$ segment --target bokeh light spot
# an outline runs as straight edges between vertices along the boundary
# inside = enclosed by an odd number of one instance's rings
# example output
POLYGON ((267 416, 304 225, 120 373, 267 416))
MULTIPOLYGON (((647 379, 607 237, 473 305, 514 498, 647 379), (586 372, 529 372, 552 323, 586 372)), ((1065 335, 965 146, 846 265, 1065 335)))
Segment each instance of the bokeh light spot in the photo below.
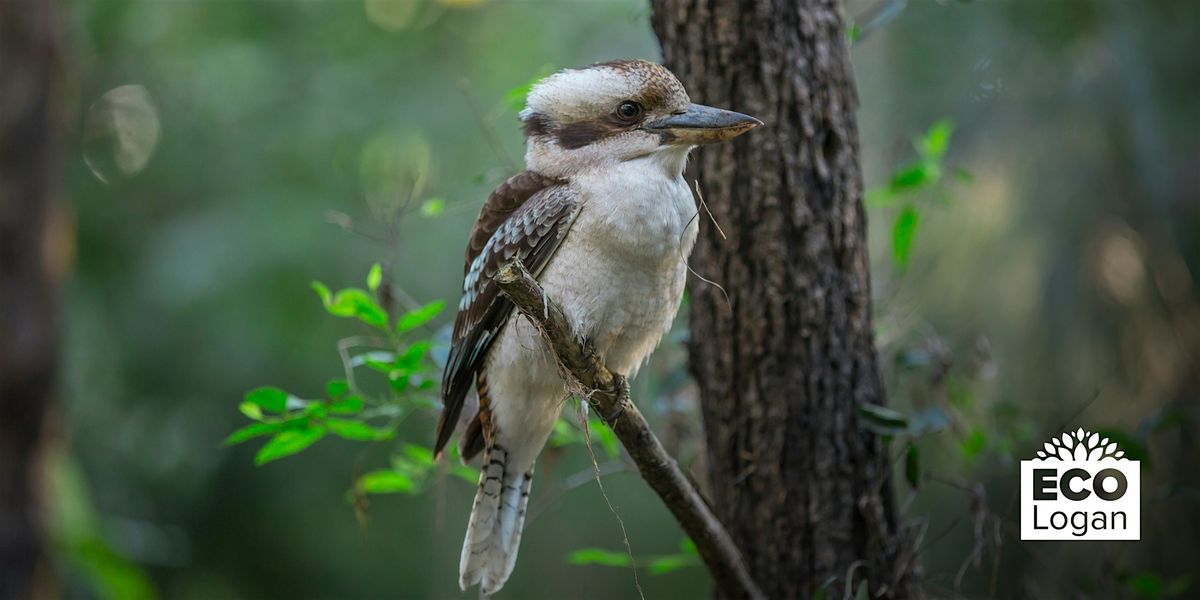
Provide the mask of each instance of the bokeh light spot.
POLYGON ((85 163, 97 178, 108 184, 118 177, 131 177, 143 170, 153 154, 160 139, 161 130, 158 112, 149 93, 143 85, 130 84, 111 89, 90 106, 86 114, 83 139, 85 163))

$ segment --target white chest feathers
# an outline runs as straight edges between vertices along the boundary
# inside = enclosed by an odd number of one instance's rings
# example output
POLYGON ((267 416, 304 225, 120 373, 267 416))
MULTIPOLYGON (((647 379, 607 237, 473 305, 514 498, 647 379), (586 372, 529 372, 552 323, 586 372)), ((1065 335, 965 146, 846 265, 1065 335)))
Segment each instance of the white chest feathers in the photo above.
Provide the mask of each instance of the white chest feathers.
POLYGON ((611 369, 631 376, 668 330, 679 306, 686 280, 686 261, 697 235, 696 208, 691 193, 676 169, 665 168, 660 158, 650 157, 641 160, 627 161, 571 180, 583 199, 581 211, 564 242, 541 276, 546 291, 559 299, 582 333, 593 341, 611 369))

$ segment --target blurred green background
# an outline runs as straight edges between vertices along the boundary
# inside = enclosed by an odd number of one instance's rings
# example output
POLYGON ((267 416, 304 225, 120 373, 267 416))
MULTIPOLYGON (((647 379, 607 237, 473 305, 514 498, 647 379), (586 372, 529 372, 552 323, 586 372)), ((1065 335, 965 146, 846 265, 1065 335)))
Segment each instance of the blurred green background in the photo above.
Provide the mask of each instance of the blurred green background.
MULTIPOLYGON (((266 383, 315 396, 341 369, 335 343, 362 328, 326 315, 308 282, 357 287, 374 261, 412 302, 457 301, 466 234, 486 194, 520 164, 523 150, 514 104, 524 84, 553 69, 624 57, 660 57, 642 1, 104 0, 67 4, 78 107, 68 162, 69 194, 77 222, 77 259, 67 301, 63 448, 57 469, 59 563, 71 596, 217 598, 454 598, 460 543, 474 487, 448 476, 422 494, 374 496, 362 521, 345 495, 355 475, 380 466, 401 442, 431 443, 433 413, 406 422, 398 440, 370 445, 326 438, 299 456, 255 468, 253 443, 223 450, 220 440, 247 420, 236 409, 244 391, 266 383), (96 124, 115 114, 124 126, 119 134, 96 124)), ((1200 392, 1200 109, 1200 5, 1192 1, 853 1, 846 7, 861 29, 852 54, 860 93, 861 147, 868 190, 884 190, 895 175, 921 160, 911 141, 939 121, 954 127, 950 145, 920 186, 869 207, 878 334, 893 404, 938 432, 919 438, 926 480, 917 494, 898 476, 897 496, 909 520, 926 527, 925 568, 937 594, 1109 597, 1110 589, 1139 598, 1198 593, 1185 578, 1200 564, 1197 403, 1200 392), (1111 430, 1144 458, 1142 543, 1017 544, 1009 531, 1002 546, 977 533, 1015 524, 1016 463, 1065 426, 1111 430), (919 217, 903 261, 896 260, 895 223, 902 212, 919 217)), ((623 552, 621 531, 593 482, 562 492, 563 485, 589 481, 586 451, 568 446, 542 461, 517 568, 501 597, 631 597, 637 593, 629 569, 567 564, 568 553, 589 546, 623 552)), ((683 321, 637 383, 634 393, 677 454, 699 475, 694 391, 681 381, 683 321)), ((604 484, 639 558, 678 552, 680 529, 635 474, 607 474, 604 484)), ((711 584, 701 568, 639 576, 647 598, 705 596, 711 584)))

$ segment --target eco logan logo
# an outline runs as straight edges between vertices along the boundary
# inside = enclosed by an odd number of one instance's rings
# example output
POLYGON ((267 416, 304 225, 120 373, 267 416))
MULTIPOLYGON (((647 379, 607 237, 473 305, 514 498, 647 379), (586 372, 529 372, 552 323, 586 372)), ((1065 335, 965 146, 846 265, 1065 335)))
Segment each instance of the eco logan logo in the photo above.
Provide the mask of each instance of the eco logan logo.
POLYGON ((1140 462, 1126 459, 1116 443, 1097 434, 1079 429, 1054 438, 1038 451, 1036 460, 1021 461, 1021 540, 1140 540, 1140 462))

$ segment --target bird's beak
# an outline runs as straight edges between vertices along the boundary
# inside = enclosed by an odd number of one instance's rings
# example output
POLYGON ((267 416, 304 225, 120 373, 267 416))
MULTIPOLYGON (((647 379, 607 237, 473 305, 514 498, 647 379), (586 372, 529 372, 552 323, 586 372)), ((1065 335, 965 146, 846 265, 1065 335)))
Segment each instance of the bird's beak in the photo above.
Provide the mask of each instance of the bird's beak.
POLYGON ((645 123, 643 129, 662 135, 664 144, 685 145, 693 145, 715 143, 727 141, 763 124, 760 120, 745 114, 697 104, 690 104, 685 112, 671 115, 645 123))

